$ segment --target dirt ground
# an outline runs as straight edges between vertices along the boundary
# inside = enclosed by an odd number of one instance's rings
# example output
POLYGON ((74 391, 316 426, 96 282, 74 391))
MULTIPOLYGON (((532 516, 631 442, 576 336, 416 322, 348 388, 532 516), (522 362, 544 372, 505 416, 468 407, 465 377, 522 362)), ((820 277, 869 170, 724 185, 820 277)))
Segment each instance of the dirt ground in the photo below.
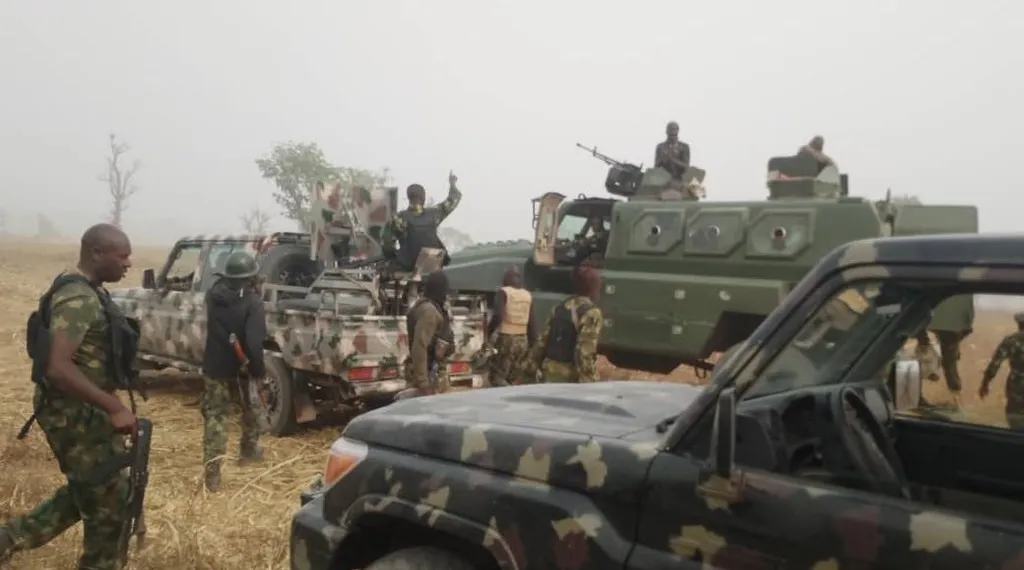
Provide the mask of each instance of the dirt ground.
MULTIPOLYGON (((148 533, 146 548, 134 557, 128 568, 235 570, 239 568, 287 568, 289 519, 298 505, 298 494, 322 467, 329 444, 342 431, 340 426, 307 431, 286 439, 265 438, 262 443, 268 458, 264 465, 241 468, 228 461, 220 494, 206 495, 201 486, 201 416, 195 404, 200 385, 193 380, 169 374, 150 393, 149 402, 140 402, 140 414, 151 418, 155 423, 150 472, 151 478, 146 498, 148 533)), ((60 486, 64 480, 37 426, 24 442, 13 437, 31 411, 32 386, 24 346, 24 322, 51 278, 61 269, 73 267, 77 252, 75 246, 8 241, 0 246, 0 369, 0 389, 5 396, 0 406, 0 522, 30 509, 60 486)), ((973 334, 964 345, 961 372, 966 382, 963 401, 971 419, 1001 424, 1004 400, 1001 381, 995 382, 992 395, 982 404, 976 400, 980 372, 998 341, 1014 326, 1006 314, 980 313, 973 334)), ((11 569, 69 569, 75 566, 82 538, 80 524, 47 546, 15 557, 11 569)), ((136 248, 133 268, 123 285, 139 284, 143 267, 159 267, 166 251, 152 248, 136 248)), ((621 371, 602 362, 602 378, 651 378, 645 373, 621 371)), ((941 383, 928 383, 925 395, 935 402, 950 400, 941 383)), ((682 369, 656 379, 698 383, 691 371, 682 369)), ((237 453, 238 423, 231 425, 228 453, 237 453)))

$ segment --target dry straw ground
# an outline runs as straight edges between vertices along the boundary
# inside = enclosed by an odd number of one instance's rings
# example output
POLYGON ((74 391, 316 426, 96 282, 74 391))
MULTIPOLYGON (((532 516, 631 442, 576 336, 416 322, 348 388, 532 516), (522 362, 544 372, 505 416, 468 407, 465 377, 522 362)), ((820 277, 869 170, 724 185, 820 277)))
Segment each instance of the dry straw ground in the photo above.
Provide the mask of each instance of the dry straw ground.
MULTIPOLYGON (((328 445, 341 430, 339 426, 307 431, 288 439, 264 438, 267 461, 263 466, 240 468, 228 462, 222 492, 209 496, 201 489, 201 416, 195 404, 200 386, 194 380, 171 374, 160 376, 158 386, 151 389, 149 401, 140 404, 141 414, 153 419, 155 427, 147 505, 149 533, 145 550, 134 556, 129 568, 164 569, 278 569, 287 567, 288 524, 298 502, 298 493, 321 468, 328 445)), ((0 521, 30 509, 62 484, 62 477, 37 427, 24 442, 13 437, 31 411, 31 386, 23 342, 24 321, 49 280, 62 268, 74 266, 75 246, 10 242, 0 245, 0 392, 5 396, 0 402, 0 521)), ((961 367, 966 379, 965 402, 972 416, 999 423, 1003 401, 1001 385, 983 406, 976 401, 978 374, 999 338, 1013 325, 1007 315, 980 315, 975 334, 966 345, 961 367)), ((69 569, 75 566, 82 538, 80 524, 49 545, 17 556, 12 562, 12 569, 69 569)), ((165 251, 150 248, 136 250, 135 263, 138 268, 160 266, 165 251)), ((603 364, 601 377, 647 377, 640 373, 620 371, 603 364)), ((948 399, 939 385, 928 385, 927 394, 935 400, 948 399)), ((681 370, 663 380, 693 382, 693 376, 681 370)), ((237 452, 238 423, 232 425, 229 453, 237 452)), ((141 271, 131 271, 124 284, 137 284, 141 271)))

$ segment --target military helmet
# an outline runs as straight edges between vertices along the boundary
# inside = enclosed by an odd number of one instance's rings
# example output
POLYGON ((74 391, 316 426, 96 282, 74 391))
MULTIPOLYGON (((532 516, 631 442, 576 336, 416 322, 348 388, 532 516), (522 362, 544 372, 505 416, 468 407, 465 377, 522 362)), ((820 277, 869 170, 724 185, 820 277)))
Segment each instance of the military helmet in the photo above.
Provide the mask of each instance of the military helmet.
POLYGON ((246 252, 242 251, 237 251, 230 254, 225 263, 223 272, 221 274, 223 277, 233 279, 241 279, 255 277, 259 272, 259 265, 253 256, 246 252))

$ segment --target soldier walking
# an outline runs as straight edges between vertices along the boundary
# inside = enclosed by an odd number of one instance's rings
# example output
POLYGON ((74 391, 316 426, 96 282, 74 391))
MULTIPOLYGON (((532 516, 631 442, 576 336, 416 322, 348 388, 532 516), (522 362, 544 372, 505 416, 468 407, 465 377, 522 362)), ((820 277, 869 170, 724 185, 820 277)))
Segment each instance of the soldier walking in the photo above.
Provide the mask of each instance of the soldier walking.
POLYGON ((409 355, 405 362, 404 371, 407 388, 397 395, 396 399, 402 399, 445 392, 448 388, 448 360, 454 351, 454 335, 451 326, 451 318, 446 306, 448 287, 447 276, 440 270, 428 275, 424 280, 424 296, 414 304, 407 316, 407 328, 409 355))
POLYGON ((1014 430, 1024 430, 1024 312, 1019 312, 1013 315, 1018 327, 1018 331, 1006 336, 997 347, 988 365, 984 371, 979 393, 979 398, 984 399, 989 393, 989 385, 1005 361, 1009 362, 1010 369, 1006 381, 1006 405, 1005 410, 1009 427, 1014 430))
POLYGON ((574 294, 553 309, 538 341, 531 349, 527 364, 527 376, 533 378, 540 369, 543 382, 568 382, 577 383, 597 381, 596 359, 598 342, 603 322, 602 312, 596 304, 600 291, 600 275, 590 266, 575 266, 572 272, 572 279, 574 294))
POLYGON ((262 301, 253 284, 259 270, 256 260, 243 250, 231 254, 225 263, 224 273, 206 294, 207 332, 203 362, 204 388, 201 405, 204 421, 203 454, 205 487, 210 492, 218 491, 221 478, 221 465, 227 446, 227 416, 233 389, 239 393, 242 410, 242 428, 239 459, 240 464, 261 460, 264 456, 258 445, 260 427, 255 404, 249 396, 248 382, 261 382, 266 372, 263 349, 263 343, 266 337, 266 318, 262 301), (240 351, 248 361, 245 381, 241 378, 243 362, 239 358, 240 351))
MULTIPOLYGON (((14 518, 0 528, 0 563, 16 551, 41 547, 82 520, 84 527, 84 542, 78 570, 113 570, 122 567, 120 548, 122 529, 128 521, 129 483, 125 470, 109 467, 126 453, 125 433, 137 438, 136 415, 116 396, 116 390, 130 388, 132 375, 121 360, 114 360, 115 353, 134 360, 138 337, 101 285, 120 281, 130 267, 131 244, 127 236, 114 225, 98 224, 88 229, 82 237, 77 271, 59 276, 40 302, 36 329, 30 324, 27 341, 35 347, 33 367, 35 419, 43 430, 67 483, 27 514, 14 518), (49 338, 49 349, 43 348, 46 334, 49 338)), ((30 419, 19 437, 28 431, 30 419)))
POLYGON ((522 376, 530 347, 536 339, 536 329, 532 313, 532 295, 522 287, 522 278, 518 268, 512 267, 506 270, 502 279, 502 286, 495 295, 494 311, 487 328, 487 338, 497 352, 491 360, 488 382, 491 387, 508 386, 510 381, 519 381, 522 376))

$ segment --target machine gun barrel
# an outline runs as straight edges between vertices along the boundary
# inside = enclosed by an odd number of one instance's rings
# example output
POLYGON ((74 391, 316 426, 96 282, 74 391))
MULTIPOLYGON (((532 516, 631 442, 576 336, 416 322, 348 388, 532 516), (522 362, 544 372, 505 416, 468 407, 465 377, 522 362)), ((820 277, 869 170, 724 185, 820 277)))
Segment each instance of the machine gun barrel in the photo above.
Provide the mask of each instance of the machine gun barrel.
POLYGON ((596 147, 588 147, 580 143, 576 143, 577 147, 586 151, 609 166, 622 166, 626 163, 614 159, 606 155, 599 152, 596 147))

